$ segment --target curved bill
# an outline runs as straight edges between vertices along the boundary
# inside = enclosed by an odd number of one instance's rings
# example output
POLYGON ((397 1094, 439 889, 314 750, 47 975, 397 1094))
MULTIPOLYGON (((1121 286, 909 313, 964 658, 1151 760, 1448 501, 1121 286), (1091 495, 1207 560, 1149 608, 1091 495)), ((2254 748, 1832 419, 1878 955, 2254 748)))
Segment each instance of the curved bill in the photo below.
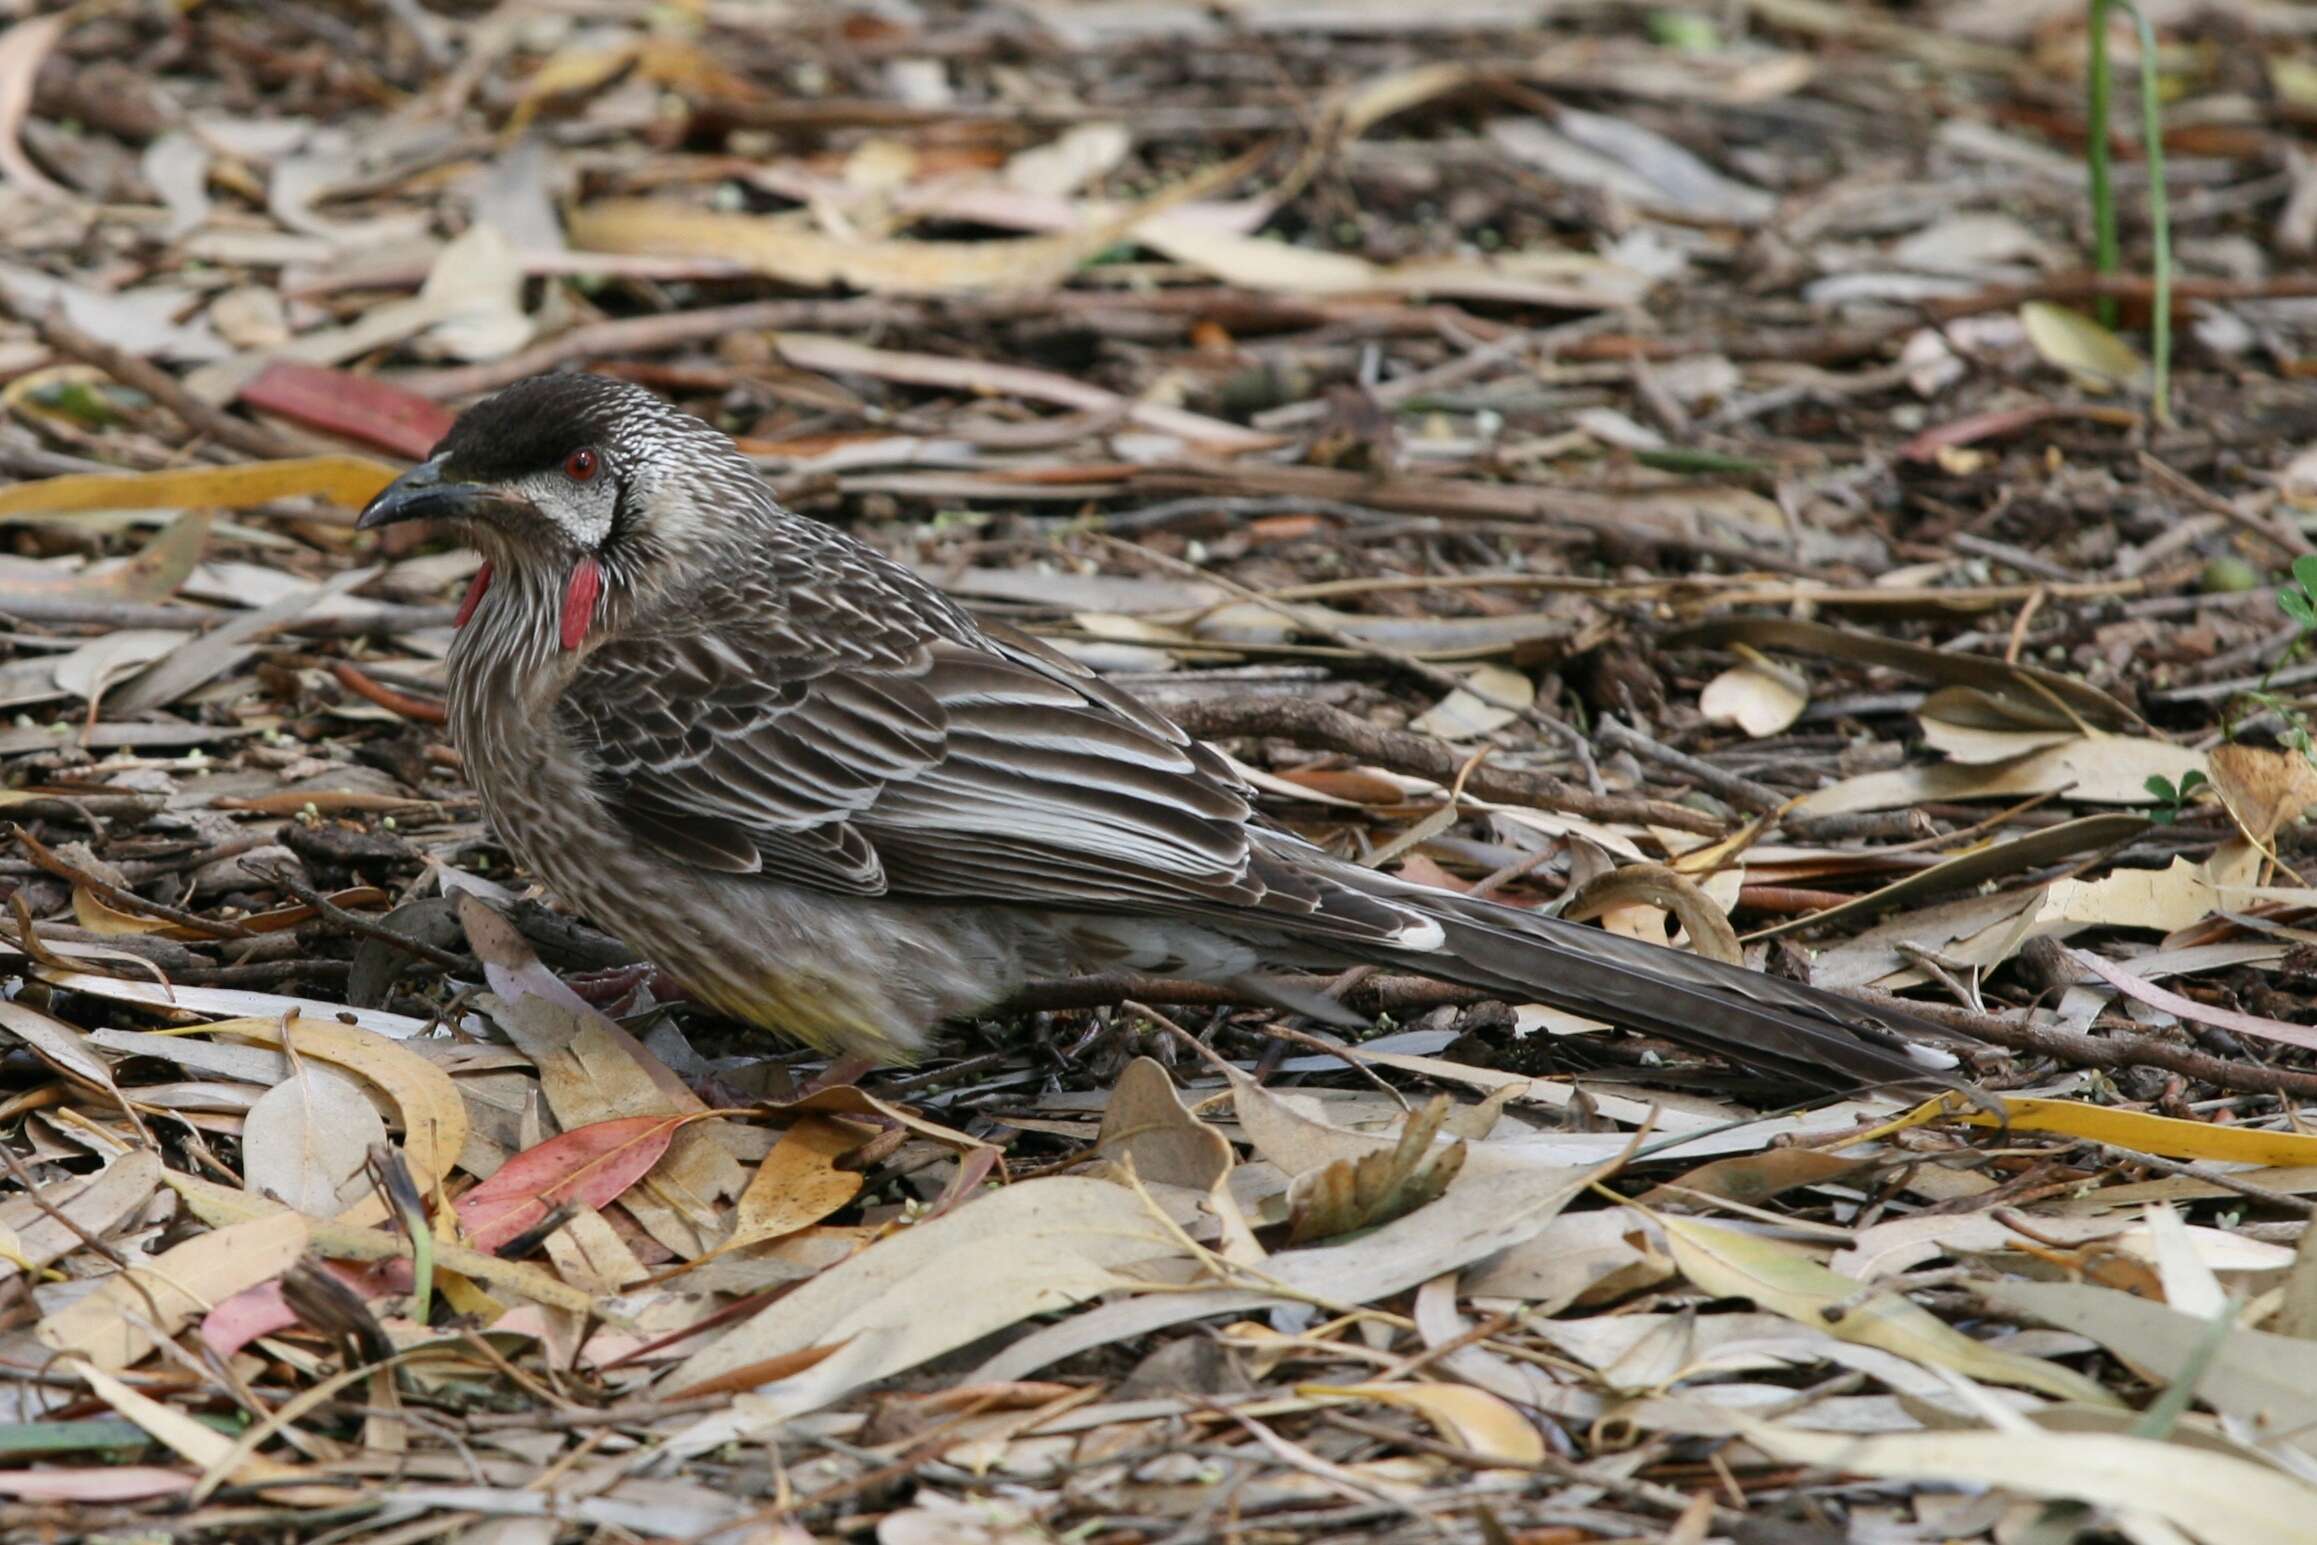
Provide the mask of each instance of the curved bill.
POLYGON ((355 530, 370 530, 410 520, 473 517, 521 507, 521 502, 494 488, 445 476, 444 457, 438 456, 411 468, 391 483, 373 499, 358 518, 355 530))

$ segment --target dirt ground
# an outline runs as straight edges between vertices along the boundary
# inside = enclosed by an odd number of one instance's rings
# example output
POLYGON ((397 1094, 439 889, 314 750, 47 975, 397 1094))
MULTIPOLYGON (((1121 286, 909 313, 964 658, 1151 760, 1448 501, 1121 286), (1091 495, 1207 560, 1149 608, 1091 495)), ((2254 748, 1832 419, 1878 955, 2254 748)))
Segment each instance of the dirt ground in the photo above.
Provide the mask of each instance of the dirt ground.
POLYGON ((2093 119, 2086 5, 2065 0, 1730 0, 1730 4, 775 0, 13 4, 0 9, 0 818, 0 1537, 13 1540, 1251 1545, 1295 1540, 2281 1542, 2317 1517, 2317 889, 2311 888, 2317 609, 2317 9, 2259 0, 2142 0, 2152 59, 2122 7, 2106 19, 2115 98, 2093 119), (479 559, 412 528, 356 533, 363 503, 495 387, 571 367, 644 384, 731 432, 782 496, 1129 687, 1234 758, 1269 817, 1359 862, 1912 1009, 1939 1025, 1981 1100, 1813 1090, 1618 1028, 1393 972, 1312 979, 1372 1026, 1351 1035, 1200 985, 1123 976, 1037 983, 914 1066, 860 1073, 711 1015, 523 872, 487 825, 444 726, 444 656, 479 559), (2105 137, 2119 243, 2103 273, 2088 148, 2105 137), (2145 62, 2161 105, 2161 198, 2140 97, 2145 62))

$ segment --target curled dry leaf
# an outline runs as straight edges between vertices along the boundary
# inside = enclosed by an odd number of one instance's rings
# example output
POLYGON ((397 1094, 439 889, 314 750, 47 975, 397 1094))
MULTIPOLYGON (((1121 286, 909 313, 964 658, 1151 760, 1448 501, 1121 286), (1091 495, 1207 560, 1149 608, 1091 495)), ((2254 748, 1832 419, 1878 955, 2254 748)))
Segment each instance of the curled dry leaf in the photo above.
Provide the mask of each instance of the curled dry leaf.
POLYGON ((1793 725, 1809 703, 1809 684, 1800 673, 1740 645, 1743 662, 1717 675, 1701 693, 1699 707, 1709 721, 1734 725, 1757 740, 1781 733, 1793 725))
POLYGON ((1378 1382, 1345 1386, 1303 1385, 1296 1392, 1309 1396, 1359 1399, 1400 1406, 1423 1414, 1462 1447, 1491 1460, 1509 1464, 1534 1465, 1545 1459, 1544 1443, 1536 1428, 1509 1402, 1486 1391, 1458 1384, 1399 1384, 1378 1382))
POLYGON ((1391 1149, 1340 1160, 1295 1176, 1289 1192, 1289 1245, 1299 1245, 1384 1224, 1438 1200, 1464 1166, 1467 1148, 1461 1140, 1434 1148, 1451 1103, 1441 1094, 1407 1116, 1396 1144, 1391 1149))
POLYGON ((1577 922, 1630 908, 1662 909, 1675 915, 1698 953, 1730 964, 1743 964, 1743 951, 1724 910, 1691 879, 1662 864, 1625 864, 1586 883, 1569 901, 1562 914, 1567 921, 1577 922))

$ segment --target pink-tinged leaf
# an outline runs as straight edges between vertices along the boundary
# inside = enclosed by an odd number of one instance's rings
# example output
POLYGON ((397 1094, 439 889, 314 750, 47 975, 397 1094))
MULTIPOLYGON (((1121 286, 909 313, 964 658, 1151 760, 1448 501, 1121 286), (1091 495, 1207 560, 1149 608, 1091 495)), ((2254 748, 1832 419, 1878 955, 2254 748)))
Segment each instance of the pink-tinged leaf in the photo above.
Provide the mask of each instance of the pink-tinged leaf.
MULTIPOLYGON (((300 1318, 284 1296, 279 1278, 244 1290, 223 1300, 203 1318, 200 1333, 205 1344, 221 1358, 228 1358, 257 1338, 274 1334, 300 1323, 300 1318)), ((409 1291, 413 1281, 410 1263, 405 1258, 361 1263, 320 1260, 313 1263, 366 1302, 409 1291)))
POLYGON ((247 1288, 218 1303, 203 1319, 200 1332, 203 1342, 222 1359, 227 1359, 258 1337, 274 1334, 296 1324, 299 1316, 288 1306, 278 1279, 247 1288))
POLYGON ((145 1500, 191 1490, 195 1477, 158 1466, 101 1466, 0 1472, 0 1494, 26 1501, 101 1503, 145 1500))
POLYGON ((273 362, 239 390, 239 400, 248 406, 284 417, 300 425, 415 459, 425 458, 446 432, 456 415, 434 401, 385 382, 344 371, 290 361, 273 362))
POLYGON ((614 1119, 578 1127, 511 1158, 496 1174, 457 1200, 456 1211, 471 1246, 492 1252, 540 1223, 554 1208, 567 1202, 598 1209, 611 1203, 653 1168, 687 1118, 679 1115, 652 1115, 614 1119))

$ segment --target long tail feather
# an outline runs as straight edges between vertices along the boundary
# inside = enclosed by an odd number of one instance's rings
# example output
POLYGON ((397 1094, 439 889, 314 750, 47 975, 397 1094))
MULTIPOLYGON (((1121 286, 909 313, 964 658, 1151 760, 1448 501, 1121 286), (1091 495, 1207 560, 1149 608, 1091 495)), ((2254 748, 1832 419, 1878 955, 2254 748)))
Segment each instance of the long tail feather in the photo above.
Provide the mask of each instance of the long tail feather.
MULTIPOLYGON (((1951 1032, 1902 1014, 1885 1013, 1830 992, 1684 952, 1474 898, 1412 885, 1348 865, 1329 865, 1323 879, 1356 894, 1354 905, 1372 909, 1377 902, 1437 923, 1440 938, 1374 940, 1355 952, 1369 960, 1523 1001, 1533 1001, 1653 1035, 1829 1090, 1888 1084, 1956 1088, 1954 1056, 1916 1039, 1945 1040, 1951 1032)), ((1329 921, 1325 903, 1308 920, 1307 938, 1323 934, 1340 950, 1349 942, 1329 921)))

